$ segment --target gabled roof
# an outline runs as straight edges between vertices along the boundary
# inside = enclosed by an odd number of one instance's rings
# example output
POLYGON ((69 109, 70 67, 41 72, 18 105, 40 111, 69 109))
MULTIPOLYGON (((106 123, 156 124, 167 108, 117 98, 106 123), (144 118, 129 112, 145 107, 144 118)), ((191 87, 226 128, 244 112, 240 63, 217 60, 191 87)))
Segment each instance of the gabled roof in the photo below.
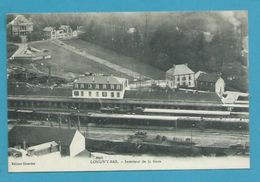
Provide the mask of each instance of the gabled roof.
POLYGON ((126 90, 124 97, 126 99, 135 99, 152 100, 156 102, 155 100, 161 101, 163 100, 169 102, 180 102, 185 103, 189 102, 198 103, 222 103, 221 100, 218 95, 214 92, 189 92, 181 91, 167 92, 153 91, 155 92, 144 91, 126 90))
POLYGON ((205 73, 207 72, 199 71, 195 73, 195 80, 197 80, 200 75, 200 74, 205 73))
POLYGON ((45 31, 52 31, 56 29, 52 27, 51 27, 46 27, 42 30, 45 31))
POLYGON ((57 143, 59 143, 64 146, 69 146, 71 143, 76 132, 76 129, 55 128, 51 127, 45 127, 25 126, 15 126, 9 131, 8 136, 9 145, 16 144, 21 144, 25 141, 27 143, 31 145, 37 145, 45 143, 54 141, 57 143))
POLYGON ((59 29, 68 30, 70 30, 72 28, 68 25, 61 25, 59 29))
POLYGON ((27 150, 40 150, 45 149, 51 146, 57 146, 58 144, 54 141, 50 142, 49 142, 37 145, 33 146, 28 148, 27 150))
POLYGON ((186 65, 188 64, 180 64, 178 65, 172 65, 174 66, 165 73, 167 73, 173 75, 173 76, 178 75, 189 74, 193 74, 194 72, 186 65))
POLYGON ((80 77, 79 79, 74 82, 77 83, 95 83, 104 84, 108 83, 113 84, 122 84, 122 82, 126 80, 126 79, 113 76, 109 75, 111 76, 105 75, 92 75, 90 76, 80 77))
POLYGON ((217 81, 220 77, 218 74, 214 73, 201 73, 198 78, 197 80, 200 81, 211 82, 215 82, 213 83, 217 82, 217 81))
POLYGON ((34 24, 32 22, 27 19, 22 15, 18 15, 7 25, 12 25, 27 24, 34 24))

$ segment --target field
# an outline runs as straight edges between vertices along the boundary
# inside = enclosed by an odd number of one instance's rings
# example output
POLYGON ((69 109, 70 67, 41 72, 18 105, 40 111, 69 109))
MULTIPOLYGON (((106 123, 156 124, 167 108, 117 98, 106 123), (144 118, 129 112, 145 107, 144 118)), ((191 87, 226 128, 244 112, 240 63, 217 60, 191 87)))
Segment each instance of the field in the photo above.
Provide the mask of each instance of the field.
POLYGON ((102 58, 110 62, 131 70, 141 74, 148 77, 155 79, 164 79, 165 75, 165 73, 161 70, 150 65, 148 65, 132 58, 123 55, 99 46, 79 39, 71 39, 62 41, 78 49, 80 49, 100 58, 102 58))
POLYGON ((88 72, 95 73, 112 74, 116 76, 124 77, 128 78, 130 77, 120 72, 118 72, 101 64, 94 62, 72 52, 66 50, 56 45, 50 41, 45 41, 43 42, 34 42, 30 44, 32 46, 39 49, 47 49, 49 50, 52 57, 52 59, 39 62, 38 63, 42 63, 45 65, 51 65, 53 74, 58 75, 67 74, 71 73, 73 75, 82 74, 88 72))

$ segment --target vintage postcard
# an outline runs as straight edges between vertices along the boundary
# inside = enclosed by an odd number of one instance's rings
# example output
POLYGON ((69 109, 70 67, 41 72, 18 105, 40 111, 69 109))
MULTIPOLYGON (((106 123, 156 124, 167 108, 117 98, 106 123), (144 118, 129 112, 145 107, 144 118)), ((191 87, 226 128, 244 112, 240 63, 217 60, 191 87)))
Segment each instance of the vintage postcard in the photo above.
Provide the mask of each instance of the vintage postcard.
POLYGON ((248 69, 248 17, 246 11, 207 11, 203 12, 146 12, 84 13, 6 14, 7 41, 8 115, 8 162, 9 172, 86 171, 135 170, 219 169, 237 169, 250 168, 249 114, 248 69))

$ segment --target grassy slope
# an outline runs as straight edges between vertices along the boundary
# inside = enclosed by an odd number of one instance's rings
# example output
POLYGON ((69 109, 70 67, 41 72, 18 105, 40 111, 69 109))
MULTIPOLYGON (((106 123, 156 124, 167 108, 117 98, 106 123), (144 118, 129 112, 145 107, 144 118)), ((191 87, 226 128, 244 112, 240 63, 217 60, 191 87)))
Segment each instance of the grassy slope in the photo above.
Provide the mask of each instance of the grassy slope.
POLYGON ((52 58, 51 60, 46 60, 41 62, 46 62, 54 67, 52 67, 52 70, 58 74, 57 71, 65 73, 70 72, 78 74, 81 74, 86 72, 99 73, 108 74, 112 74, 116 76, 120 76, 122 77, 129 78, 130 77, 126 75, 109 68, 108 67, 85 58, 72 52, 66 50, 50 42, 36 42, 31 44, 33 47, 41 49, 47 49, 50 51, 52 58))
POLYGON ((141 62, 130 57, 125 56, 123 55, 99 46, 82 40, 76 39, 73 39, 69 40, 65 40, 64 42, 79 49, 84 50, 89 53, 93 55, 104 59, 113 63, 129 69, 139 73, 145 76, 152 77, 150 78, 157 79, 164 79, 165 75, 163 71, 156 68, 150 65, 145 64, 141 62))

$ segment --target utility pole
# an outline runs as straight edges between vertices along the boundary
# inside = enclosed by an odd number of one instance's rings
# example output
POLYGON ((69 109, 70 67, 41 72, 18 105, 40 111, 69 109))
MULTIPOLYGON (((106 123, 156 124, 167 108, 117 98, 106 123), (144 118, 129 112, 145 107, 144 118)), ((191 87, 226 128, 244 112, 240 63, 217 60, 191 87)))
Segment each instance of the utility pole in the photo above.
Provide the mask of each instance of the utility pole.
POLYGON ((51 74, 51 65, 46 66, 48 67, 48 72, 47 85, 49 85, 49 81, 51 74))

